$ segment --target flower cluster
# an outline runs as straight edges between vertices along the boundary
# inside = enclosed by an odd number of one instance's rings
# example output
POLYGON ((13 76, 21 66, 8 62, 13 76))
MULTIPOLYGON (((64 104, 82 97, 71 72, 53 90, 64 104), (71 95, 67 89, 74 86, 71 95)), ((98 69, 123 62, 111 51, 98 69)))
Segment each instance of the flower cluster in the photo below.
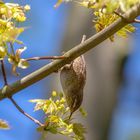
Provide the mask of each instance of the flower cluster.
MULTIPOLYGON (((118 15, 104 12, 105 10, 101 11, 94 12, 94 14, 96 17, 96 19, 92 21, 95 23, 95 28, 97 32, 101 31, 102 30, 111 24, 119 18, 119 17, 118 15)), ((130 33, 134 32, 135 31, 135 27, 130 24, 127 25, 123 28, 117 32, 116 33, 117 35, 123 37, 127 37, 127 34, 130 33)), ((112 41, 114 41, 114 35, 112 35, 109 39, 112 41)))
MULTIPOLYGON (((36 103, 36 105, 34 109, 35 111, 39 110, 43 110, 43 111, 46 115, 44 126, 38 128, 38 131, 45 131, 47 135, 47 131, 48 132, 55 134, 60 134, 71 137, 74 140, 83 140, 85 139, 84 135, 86 132, 86 131, 83 125, 80 123, 73 122, 73 119, 69 119, 70 111, 69 107, 67 105, 65 98, 62 93, 57 93, 54 91, 53 91, 51 96, 49 99, 45 100, 38 99, 30 100, 30 102, 36 103)), ((80 109, 81 114, 85 116, 86 114, 84 110, 82 109, 80 109)))
POLYGON ((18 36, 24 31, 24 28, 22 27, 18 27, 18 23, 26 21, 26 17, 25 13, 29 10, 30 10, 30 6, 29 5, 21 6, 19 4, 11 3, 5 3, 1 1, 0 4, 0 60, 4 60, 4 58, 7 58, 10 64, 11 62, 12 66, 12 72, 17 75, 16 71, 16 67, 25 68, 29 67, 28 66, 28 63, 24 61, 24 60, 20 58, 21 50, 25 50, 23 48, 23 44, 21 41, 17 40, 18 36), (22 45, 22 47, 16 50, 14 48, 14 43, 18 43, 18 44, 22 45))
MULTIPOLYGON (((94 17, 93 23, 94 23, 96 31, 98 32, 102 30, 111 24, 119 18, 119 14, 121 15, 125 12, 135 4, 139 2, 139 0, 106 0, 76 0, 76 2, 82 6, 83 6, 93 11, 94 17), (117 12, 118 14, 116 14, 117 12)), ((129 24, 127 25, 116 33, 118 36, 125 37, 127 36, 127 34, 135 31, 135 27, 131 24, 129 24)), ((110 37, 111 42, 112 41, 114 41, 114 35, 110 37)), ((58 4, 59 4, 64 1, 62 1, 58 0, 58 4)))

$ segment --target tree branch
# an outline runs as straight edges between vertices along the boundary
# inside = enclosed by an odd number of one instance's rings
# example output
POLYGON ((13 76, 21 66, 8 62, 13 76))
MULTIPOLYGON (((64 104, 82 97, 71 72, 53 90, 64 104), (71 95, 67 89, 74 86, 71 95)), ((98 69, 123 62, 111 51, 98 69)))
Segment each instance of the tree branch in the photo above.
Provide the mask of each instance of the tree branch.
POLYGON ((135 24, 136 23, 140 23, 140 20, 138 19, 134 19, 135 24))
MULTIPOLYGON (((41 122, 31 116, 24 111, 23 110, 16 102, 12 97, 13 96, 9 97, 11 96, 8 97, 9 99, 19 111, 20 112, 24 115, 35 123, 39 125, 40 126, 44 126, 41 122)), ((1 61, 1 65, 2 73, 4 81, 4 87, 7 86, 8 86, 7 78, 4 64, 4 60, 0 60, 1 61)))
POLYGON ((64 54, 65 59, 57 60, 56 60, 28 75, 24 77, 20 80, 0 90, 0 100, 1 100, 8 97, 13 95, 27 87, 37 82, 46 77, 55 71, 56 71, 66 64, 69 63, 76 58, 81 55, 85 53, 95 47, 102 42, 114 34, 122 28, 128 24, 134 21, 135 18, 140 15, 140 3, 138 3, 125 13, 122 18, 120 18, 106 28, 100 32, 91 37, 81 44, 78 45, 64 54))
POLYGON ((35 123, 40 126, 44 126, 41 122, 31 116, 24 111, 23 110, 16 102, 12 97, 9 97, 9 101, 10 99, 11 101, 14 105, 19 111, 20 112, 24 115, 35 123))
POLYGON ((0 60, 1 64, 1 68, 4 81, 4 86, 8 85, 6 73, 4 64, 4 60, 0 60))
POLYGON ((52 60, 59 59, 64 59, 66 57, 62 56, 45 56, 41 57, 35 57, 23 59, 27 61, 38 60, 45 60, 54 59, 52 60))

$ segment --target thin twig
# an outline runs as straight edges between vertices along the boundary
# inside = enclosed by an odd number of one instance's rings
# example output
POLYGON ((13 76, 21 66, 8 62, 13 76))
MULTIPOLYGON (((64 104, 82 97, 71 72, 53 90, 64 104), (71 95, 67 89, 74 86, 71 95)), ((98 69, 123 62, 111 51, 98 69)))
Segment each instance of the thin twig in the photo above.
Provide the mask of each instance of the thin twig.
POLYGON ((9 99, 19 111, 20 112, 25 116, 31 120, 35 123, 39 125, 40 126, 44 126, 40 121, 34 118, 28 114, 24 111, 23 110, 16 102, 12 97, 9 97, 9 99))
POLYGON ((115 14, 123 19, 124 19, 124 16, 120 13, 116 11, 114 11, 114 15, 115 14))
POLYGON ((34 57, 25 59, 26 61, 37 60, 41 60, 54 59, 63 59, 67 57, 64 56, 45 56, 41 57, 34 57))
POLYGON ((84 41, 86 40, 86 35, 83 35, 81 42, 81 44, 85 42, 84 41))
POLYGON ((3 60, 0 60, 1 62, 1 68, 4 81, 4 86, 8 85, 6 73, 5 69, 4 62, 3 60))
MULTIPOLYGON (((40 126, 43 126, 43 124, 31 116, 25 112, 23 110, 16 102, 12 97, 8 97, 10 100, 19 111, 24 115, 34 122, 40 126)), ((1 61, 1 65, 2 73, 4 81, 5 86, 8 85, 6 74, 6 73, 3 60, 0 60, 1 61)))
POLYGON ((14 56, 15 56, 15 52, 14 47, 11 41, 10 44, 11 50, 14 56))
POLYGON ((135 24, 136 23, 140 23, 140 20, 138 19, 134 19, 135 24))

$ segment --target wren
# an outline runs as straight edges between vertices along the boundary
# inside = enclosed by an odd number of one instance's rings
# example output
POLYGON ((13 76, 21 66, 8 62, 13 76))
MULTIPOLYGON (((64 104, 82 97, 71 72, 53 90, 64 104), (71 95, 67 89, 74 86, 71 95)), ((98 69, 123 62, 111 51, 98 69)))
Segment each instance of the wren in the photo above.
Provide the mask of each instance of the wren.
POLYGON ((86 81, 86 65, 85 60, 83 55, 82 55, 78 57, 69 64, 66 64, 60 71, 60 80, 62 87, 66 100, 67 103, 70 109, 71 113, 69 118, 71 118, 72 114, 81 106, 83 99, 83 92, 86 81))

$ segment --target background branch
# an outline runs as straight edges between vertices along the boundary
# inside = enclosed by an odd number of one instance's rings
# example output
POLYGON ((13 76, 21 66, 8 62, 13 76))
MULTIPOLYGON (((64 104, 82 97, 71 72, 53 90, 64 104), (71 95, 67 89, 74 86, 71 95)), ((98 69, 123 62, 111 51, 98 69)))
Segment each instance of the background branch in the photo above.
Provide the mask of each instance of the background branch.
MULTIPOLYGON (((39 121, 28 114, 20 107, 12 97, 13 96, 9 96, 8 98, 14 105, 19 111, 20 112, 24 115, 35 123, 39 125, 39 126, 43 126, 43 124, 39 121)), ((7 78, 4 64, 4 60, 0 60, 1 64, 1 68, 4 81, 4 87, 7 86, 8 86, 7 78)))
POLYGON ((36 57, 28 58, 24 59, 27 61, 38 60, 43 60, 54 59, 52 60, 59 59, 64 59, 66 57, 62 56, 44 56, 42 57, 36 57))
POLYGON ((12 97, 9 97, 9 101, 10 99, 11 101, 14 105, 19 111, 20 112, 24 115, 35 123, 40 126, 44 126, 41 122, 37 120, 25 112, 16 102, 12 97))
POLYGON ((4 64, 4 60, 0 60, 1 64, 2 75, 4 80, 4 86, 8 85, 6 73, 4 64))
POLYGON ((11 96, 29 86, 35 83, 49 75, 55 71, 56 71, 66 64, 69 63, 77 57, 85 53, 91 49, 95 47, 102 42, 114 34, 126 25, 134 21, 135 18, 140 15, 140 3, 138 3, 138 4, 134 6, 128 11, 124 14, 123 13, 123 18, 120 18, 103 30, 85 41, 84 43, 78 45, 64 54, 65 59, 57 60, 53 61, 53 62, 48 64, 32 73, 24 77, 20 80, 8 86, 7 86, 0 90, 0 100, 1 100, 8 97, 9 96, 11 96))

